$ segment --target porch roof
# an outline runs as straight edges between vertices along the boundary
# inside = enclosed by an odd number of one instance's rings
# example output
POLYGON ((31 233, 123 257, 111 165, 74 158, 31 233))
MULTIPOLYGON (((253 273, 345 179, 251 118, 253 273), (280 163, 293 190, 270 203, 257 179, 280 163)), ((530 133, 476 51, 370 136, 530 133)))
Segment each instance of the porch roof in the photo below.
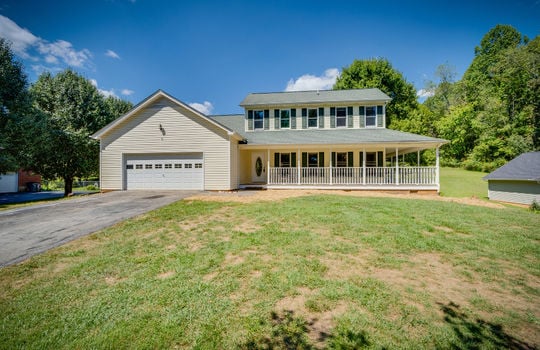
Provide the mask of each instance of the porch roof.
POLYGON ((210 116, 213 120, 237 132, 246 139, 248 145, 325 145, 332 144, 336 145, 365 144, 432 144, 433 146, 443 144, 448 142, 447 140, 384 128, 366 128, 358 129, 354 128, 324 129, 310 129, 296 130, 286 129, 267 131, 250 131, 246 132, 244 129, 244 115, 228 115, 224 116, 210 116))

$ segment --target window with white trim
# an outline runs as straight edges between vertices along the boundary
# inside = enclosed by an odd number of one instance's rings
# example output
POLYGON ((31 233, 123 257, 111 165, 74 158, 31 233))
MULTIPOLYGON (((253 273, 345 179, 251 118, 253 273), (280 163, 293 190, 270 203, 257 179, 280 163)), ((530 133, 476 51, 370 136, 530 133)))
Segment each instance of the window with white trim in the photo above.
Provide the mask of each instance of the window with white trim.
POLYGON ((319 154, 317 153, 308 153, 308 167, 317 167, 319 166, 318 157, 319 154))
POLYGON ((336 110, 336 127, 346 127, 347 125, 347 112, 346 107, 337 107, 336 110))
POLYGON ((260 130, 264 129, 264 111, 262 110, 257 110, 253 111, 253 124, 254 130, 260 130))
POLYGON ((336 167, 347 167, 348 165, 348 157, 347 159, 348 153, 346 152, 337 152, 336 155, 336 167))
POLYGON ((290 110, 280 110, 280 128, 285 128, 283 129, 290 128, 290 110))
POLYGON ((311 128, 317 128, 318 126, 318 111, 315 107, 314 109, 308 109, 308 127, 311 128))

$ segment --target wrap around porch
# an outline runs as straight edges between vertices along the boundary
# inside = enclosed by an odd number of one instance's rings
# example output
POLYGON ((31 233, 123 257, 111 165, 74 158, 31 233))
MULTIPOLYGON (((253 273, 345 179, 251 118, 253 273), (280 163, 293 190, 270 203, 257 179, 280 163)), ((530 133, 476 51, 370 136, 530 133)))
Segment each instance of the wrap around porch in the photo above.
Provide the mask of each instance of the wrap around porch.
POLYGON ((342 151, 338 150, 297 151, 281 150, 262 150, 251 152, 251 173, 255 172, 251 181, 244 181, 240 188, 248 188, 252 187, 272 189, 333 189, 356 190, 374 190, 439 191, 439 147, 435 151, 435 164, 431 166, 420 166, 420 149, 412 151, 395 149, 342 151), (412 166, 410 159, 416 153, 417 162, 412 166), (404 161, 404 154, 410 154, 408 163, 404 161))

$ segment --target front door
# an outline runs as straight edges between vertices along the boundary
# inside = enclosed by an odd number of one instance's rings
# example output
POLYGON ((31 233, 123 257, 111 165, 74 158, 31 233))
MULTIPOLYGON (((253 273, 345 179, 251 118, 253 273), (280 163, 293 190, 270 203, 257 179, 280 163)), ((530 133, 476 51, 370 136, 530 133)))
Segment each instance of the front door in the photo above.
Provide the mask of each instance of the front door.
POLYGON ((252 182, 265 183, 267 179, 266 170, 267 172, 266 165, 265 152, 253 152, 251 158, 251 164, 252 182))

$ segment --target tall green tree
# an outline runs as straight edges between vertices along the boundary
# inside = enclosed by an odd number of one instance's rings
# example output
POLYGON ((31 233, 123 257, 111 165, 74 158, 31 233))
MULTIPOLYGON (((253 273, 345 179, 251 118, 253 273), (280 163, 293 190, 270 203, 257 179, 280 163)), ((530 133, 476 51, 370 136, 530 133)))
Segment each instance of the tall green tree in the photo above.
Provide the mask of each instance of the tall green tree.
POLYGON ((30 105, 27 87, 27 78, 23 71, 22 64, 16 60, 11 50, 10 43, 0 37, 0 174, 10 171, 16 170, 20 164, 20 153, 23 149, 21 142, 26 139, 25 133, 24 120, 25 116, 28 112, 30 105))
POLYGON ((393 68, 391 64, 387 59, 381 58, 374 58, 365 60, 355 60, 350 66, 343 68, 333 88, 337 90, 344 89, 373 88, 378 88, 392 98, 386 109, 387 115, 386 127, 390 127, 394 121, 408 119, 410 113, 418 108, 416 93, 414 86, 406 80, 400 72, 393 68))
POLYGON ((96 88, 89 81, 72 70, 68 69, 54 76, 49 73, 42 74, 30 89, 35 109, 36 142, 31 151, 29 160, 35 170, 47 178, 61 178, 65 181, 64 194, 66 196, 72 193, 73 178, 88 176, 97 172, 99 161, 99 155, 98 143, 90 138, 92 134, 124 112, 131 104, 112 100, 106 101, 96 88))

